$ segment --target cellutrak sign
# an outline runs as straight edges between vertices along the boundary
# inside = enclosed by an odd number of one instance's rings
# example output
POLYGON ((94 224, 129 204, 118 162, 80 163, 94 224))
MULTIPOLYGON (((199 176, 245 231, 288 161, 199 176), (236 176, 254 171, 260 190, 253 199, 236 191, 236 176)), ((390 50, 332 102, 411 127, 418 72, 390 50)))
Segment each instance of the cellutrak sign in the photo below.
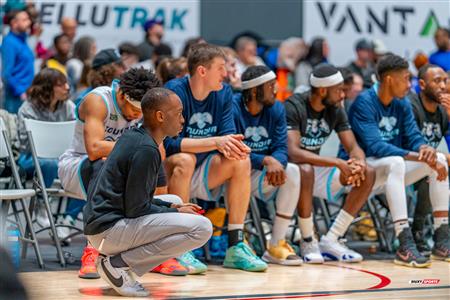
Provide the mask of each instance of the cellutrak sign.
POLYGON ((41 39, 45 41, 52 41, 54 36, 60 32, 60 20, 64 17, 72 17, 76 19, 79 25, 76 39, 86 34, 96 39, 98 49, 116 47, 123 42, 141 43, 144 37, 142 26, 147 19, 155 18, 164 22, 165 32, 164 41, 172 46, 176 54, 180 53, 186 39, 199 36, 200 29, 199 0, 181 0, 175 1, 169 0, 155 1, 151 0, 143 1, 118 1, 114 0, 108 1, 103 0, 89 1, 57 1, 51 2, 39 1, 34 1, 39 12, 44 31, 41 39))
POLYGON ((305 0, 303 24, 304 36, 309 43, 313 37, 323 37, 328 40, 330 47, 330 62, 340 65, 346 64, 355 57, 354 46, 359 38, 382 39, 388 50, 411 60, 420 49, 428 55, 435 49, 433 37, 435 31, 438 26, 450 27, 450 0, 396 1, 325 1, 305 0))

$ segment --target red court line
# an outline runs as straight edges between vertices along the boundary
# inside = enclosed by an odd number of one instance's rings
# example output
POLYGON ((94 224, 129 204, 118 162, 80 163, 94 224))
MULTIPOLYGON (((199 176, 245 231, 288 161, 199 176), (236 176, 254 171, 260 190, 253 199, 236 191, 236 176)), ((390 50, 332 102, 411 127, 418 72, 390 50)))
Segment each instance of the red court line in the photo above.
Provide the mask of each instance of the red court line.
MULTIPOLYGON (((321 294, 299 295, 294 295, 276 296, 260 297, 238 298, 232 298, 235 300, 260 300, 283 299, 293 299, 308 298, 321 297, 341 295, 348 294, 352 292, 344 292, 342 293, 333 293, 321 294)), ((341 268, 353 270, 365 273, 376 277, 381 280, 379 283, 366 289, 367 290, 374 290, 381 289, 389 285, 391 282, 390 278, 381 274, 362 269, 345 266, 324 264, 324 266, 328 266, 341 268)))

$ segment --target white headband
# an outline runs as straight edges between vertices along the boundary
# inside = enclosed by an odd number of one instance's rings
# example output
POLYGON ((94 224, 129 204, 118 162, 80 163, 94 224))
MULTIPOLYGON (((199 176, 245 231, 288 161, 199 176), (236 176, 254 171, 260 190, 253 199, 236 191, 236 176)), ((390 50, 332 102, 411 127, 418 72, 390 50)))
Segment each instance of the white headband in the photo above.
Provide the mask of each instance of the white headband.
POLYGON ((274 72, 273 71, 269 71, 269 72, 262 75, 256 78, 242 82, 242 88, 243 90, 252 88, 258 86, 276 78, 276 76, 274 72))
POLYGON ((311 73, 310 80, 310 82, 311 86, 316 87, 328 87, 336 85, 344 81, 343 77, 340 71, 330 76, 322 78, 316 77, 311 73))

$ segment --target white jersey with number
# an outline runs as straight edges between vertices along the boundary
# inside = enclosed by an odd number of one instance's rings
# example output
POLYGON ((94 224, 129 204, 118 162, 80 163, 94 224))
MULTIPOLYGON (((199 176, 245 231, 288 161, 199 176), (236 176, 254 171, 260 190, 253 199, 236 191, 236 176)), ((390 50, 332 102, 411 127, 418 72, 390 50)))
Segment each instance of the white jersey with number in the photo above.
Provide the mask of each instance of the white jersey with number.
POLYGON ((130 121, 126 120, 123 116, 117 104, 115 92, 116 92, 117 81, 114 81, 111 87, 105 86, 99 87, 93 90, 85 96, 81 102, 76 107, 75 112, 77 121, 71 147, 59 159, 58 170, 58 174, 64 189, 82 199, 86 199, 86 193, 81 183, 79 171, 80 166, 83 160, 87 158, 87 154, 84 139, 84 121, 79 118, 78 111, 79 107, 83 102, 87 95, 94 94, 100 96, 104 103, 107 109, 107 115, 103 122, 105 130, 104 137, 104 141, 117 141, 120 136, 127 130, 131 129, 138 126, 139 119, 130 121))

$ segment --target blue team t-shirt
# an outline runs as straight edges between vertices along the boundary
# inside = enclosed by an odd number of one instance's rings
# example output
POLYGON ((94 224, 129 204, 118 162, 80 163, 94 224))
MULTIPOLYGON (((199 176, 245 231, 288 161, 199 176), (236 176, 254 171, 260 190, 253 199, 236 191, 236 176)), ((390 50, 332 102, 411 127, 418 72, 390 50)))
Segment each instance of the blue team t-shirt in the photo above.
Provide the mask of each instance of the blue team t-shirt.
POLYGON ((378 158, 390 156, 406 156, 411 151, 418 152, 421 145, 426 144, 416 123, 410 102, 406 99, 394 99, 389 106, 384 106, 380 101, 377 94, 376 86, 361 93, 357 98, 349 110, 349 120, 358 143, 365 152, 367 157, 376 157, 378 158))
MULTIPOLYGON (((237 132, 233 121, 232 106, 232 99, 233 95, 231 87, 227 84, 223 84, 223 88, 219 91, 212 92, 203 100, 198 100, 194 98, 189 83, 189 76, 172 80, 166 83, 165 87, 176 93, 180 98, 183 105, 183 115, 185 123, 181 133, 175 138, 166 138, 164 142, 165 149, 168 156, 181 152, 181 140, 184 138, 206 138, 216 136, 221 136, 237 132)), ((197 153, 197 166, 201 164, 206 157, 213 152, 197 153)))
POLYGON ((252 152, 250 154, 252 169, 263 170, 263 165, 262 163, 265 156, 271 156, 278 160, 282 165, 286 167, 288 158, 287 147, 287 131, 285 111, 284 106, 277 100, 273 106, 265 106, 258 115, 254 116, 249 113, 244 104, 242 98, 242 94, 239 93, 234 95, 233 104, 233 112, 235 125, 237 132, 244 135, 244 143, 251 148, 252 152))

